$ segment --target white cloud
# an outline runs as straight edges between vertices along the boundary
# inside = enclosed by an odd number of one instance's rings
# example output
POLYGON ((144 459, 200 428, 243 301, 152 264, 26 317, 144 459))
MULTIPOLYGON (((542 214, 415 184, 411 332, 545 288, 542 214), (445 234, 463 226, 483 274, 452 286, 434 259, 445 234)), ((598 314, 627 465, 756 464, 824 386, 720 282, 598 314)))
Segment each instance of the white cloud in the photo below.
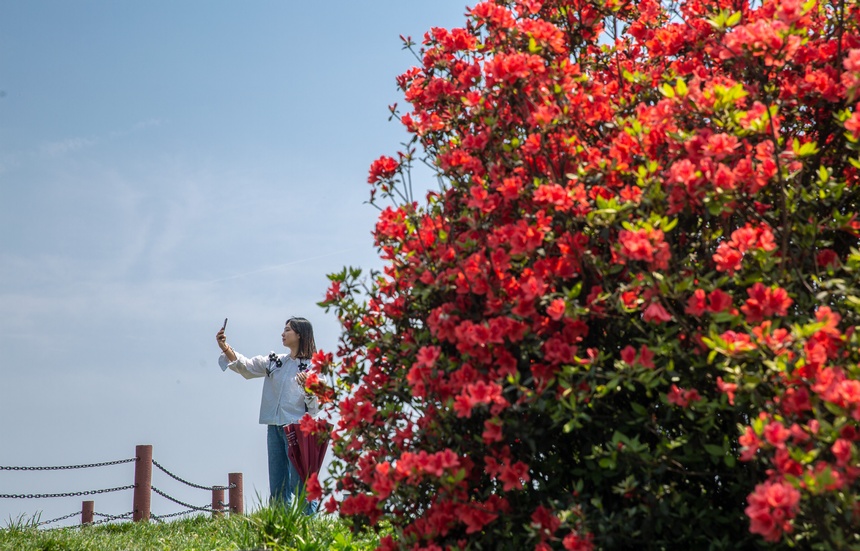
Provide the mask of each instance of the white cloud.
POLYGON ((151 128, 156 128, 169 123, 167 120, 162 118, 151 118, 140 121, 133 124, 129 127, 124 129, 111 131, 108 136, 111 138, 120 138, 151 128))
POLYGON ((97 142, 97 140, 81 137, 75 137, 57 141, 52 141, 44 143, 40 146, 39 150, 41 154, 53 157, 59 156, 89 147, 94 146, 97 142))

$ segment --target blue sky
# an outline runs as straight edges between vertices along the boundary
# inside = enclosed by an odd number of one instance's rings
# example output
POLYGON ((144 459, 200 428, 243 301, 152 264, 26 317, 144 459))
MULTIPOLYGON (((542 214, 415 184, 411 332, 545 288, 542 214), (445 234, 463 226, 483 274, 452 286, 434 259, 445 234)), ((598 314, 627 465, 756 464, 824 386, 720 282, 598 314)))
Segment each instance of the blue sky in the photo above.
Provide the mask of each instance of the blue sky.
MULTIPOLYGON (((281 349, 280 334, 286 317, 301 314, 314 322, 318 346, 333 351, 340 332, 335 318, 317 307, 329 283, 325 275, 346 266, 379 267, 370 234, 377 211, 368 204, 367 170, 373 158, 395 152, 406 136, 398 124, 388 121, 388 104, 402 101, 393 80, 416 61, 402 49, 399 34, 420 38, 428 28, 463 26, 465 0, 347 2, 249 1, 46 1, 0 0, 0 374, 0 465, 66 465, 132 458, 136 444, 151 444, 156 461, 195 484, 225 484, 228 472, 244 472, 247 503, 267 494, 265 431, 257 422, 261 383, 219 371, 214 336, 226 316, 229 342, 246 356, 281 349)), ((126 465, 93 470, 41 473, 0 471, 0 494, 75 492, 131 484, 133 468, 126 465)), ((0 499, 0 527, 21 515, 51 519, 79 510, 82 497, 42 500, 0 499)), ((207 493, 174 484, 156 470, 152 483, 185 502, 202 505, 209 501, 207 493)), ((96 512, 120 515, 131 510, 131 492, 94 496, 96 512)), ((183 508, 153 495, 153 513, 168 514, 183 508)))

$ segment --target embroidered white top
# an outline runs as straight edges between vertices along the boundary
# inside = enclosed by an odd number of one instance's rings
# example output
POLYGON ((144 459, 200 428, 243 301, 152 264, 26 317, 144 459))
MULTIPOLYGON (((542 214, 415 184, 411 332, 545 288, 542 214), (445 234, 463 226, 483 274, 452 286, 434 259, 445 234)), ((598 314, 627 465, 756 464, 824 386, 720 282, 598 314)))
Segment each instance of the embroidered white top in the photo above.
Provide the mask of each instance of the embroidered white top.
POLYGON ((219 358, 219 365, 223 371, 229 369, 248 379, 264 377, 259 420, 259 424, 276 425, 285 425, 299 422, 306 412, 313 416, 319 412, 318 398, 306 393, 296 381, 300 363, 309 364, 309 360, 292 359, 288 354, 275 354, 268 356, 256 356, 248 358, 236 352, 237 360, 230 363, 223 352, 219 358), (279 368, 277 364, 273 357, 282 362, 279 368))

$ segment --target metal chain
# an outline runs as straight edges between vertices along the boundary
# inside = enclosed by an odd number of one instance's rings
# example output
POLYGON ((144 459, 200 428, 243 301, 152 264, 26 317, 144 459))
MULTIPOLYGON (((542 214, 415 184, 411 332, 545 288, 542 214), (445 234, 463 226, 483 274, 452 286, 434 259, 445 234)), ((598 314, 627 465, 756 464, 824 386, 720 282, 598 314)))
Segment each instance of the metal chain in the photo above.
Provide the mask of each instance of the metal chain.
POLYGON ((169 471, 153 459, 152 464, 159 468, 162 471, 169 476, 180 482, 192 487, 204 490, 228 490, 236 487, 235 483, 228 486, 205 486, 196 484, 189 482, 174 474, 169 471))
POLYGON ((133 489, 135 485, 126 486, 106 489, 75 492, 52 494, 0 494, 0 498, 23 499, 53 498, 70 497, 92 495, 133 489))
POLYGON ((150 517, 155 520, 161 522, 165 519, 194 513, 197 511, 189 510, 185 510, 187 511, 182 511, 174 513, 163 515, 158 515, 150 514, 150 517))
POLYGON ((137 461, 137 457, 128 459, 99 463, 77 465, 61 466, 43 466, 39 467, 21 466, 0 466, 0 471, 36 471, 59 470, 64 470, 90 468, 108 466, 132 462, 137 461))
MULTIPOLYGON (((129 519, 133 514, 133 512, 129 512, 122 515, 114 516, 94 512, 93 515, 108 517, 101 520, 94 521, 90 523, 80 525, 52 527, 44 530, 49 531, 54 531, 69 528, 77 528, 104 524, 113 520, 120 520, 129 519)), ((75 516, 83 512, 79 512, 63 518, 70 518, 71 516, 75 516)), ((55 519, 55 521, 49 521, 54 522, 62 519, 55 519)))
POLYGON ((54 519, 47 521, 39 522, 36 526, 42 526, 53 523, 80 515, 83 511, 78 511, 73 513, 72 513, 65 516, 54 519))
POLYGON ((151 490, 157 493, 163 497, 178 504, 191 509, 208 512, 213 512, 213 508, 204 506, 198 507, 185 503, 165 493, 153 486, 151 486, 151 490))
POLYGON ((93 521, 90 525, 96 525, 105 523, 109 522, 113 520, 122 520, 127 519, 133 515, 133 511, 120 515, 112 515, 94 512, 93 513, 94 516, 107 517, 97 521, 93 521))

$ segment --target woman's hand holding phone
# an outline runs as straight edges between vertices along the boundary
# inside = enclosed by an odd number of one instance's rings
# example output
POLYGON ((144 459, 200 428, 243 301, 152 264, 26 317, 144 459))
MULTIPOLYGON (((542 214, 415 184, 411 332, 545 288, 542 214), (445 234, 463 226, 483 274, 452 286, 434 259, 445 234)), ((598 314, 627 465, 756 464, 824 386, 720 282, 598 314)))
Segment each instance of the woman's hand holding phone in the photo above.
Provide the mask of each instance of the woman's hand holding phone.
POLYGON ((227 346, 225 331, 228 319, 229 318, 225 318, 224 322, 221 328, 216 335, 216 340, 218 343, 219 347, 223 352, 227 352, 230 348, 228 344, 227 346))

